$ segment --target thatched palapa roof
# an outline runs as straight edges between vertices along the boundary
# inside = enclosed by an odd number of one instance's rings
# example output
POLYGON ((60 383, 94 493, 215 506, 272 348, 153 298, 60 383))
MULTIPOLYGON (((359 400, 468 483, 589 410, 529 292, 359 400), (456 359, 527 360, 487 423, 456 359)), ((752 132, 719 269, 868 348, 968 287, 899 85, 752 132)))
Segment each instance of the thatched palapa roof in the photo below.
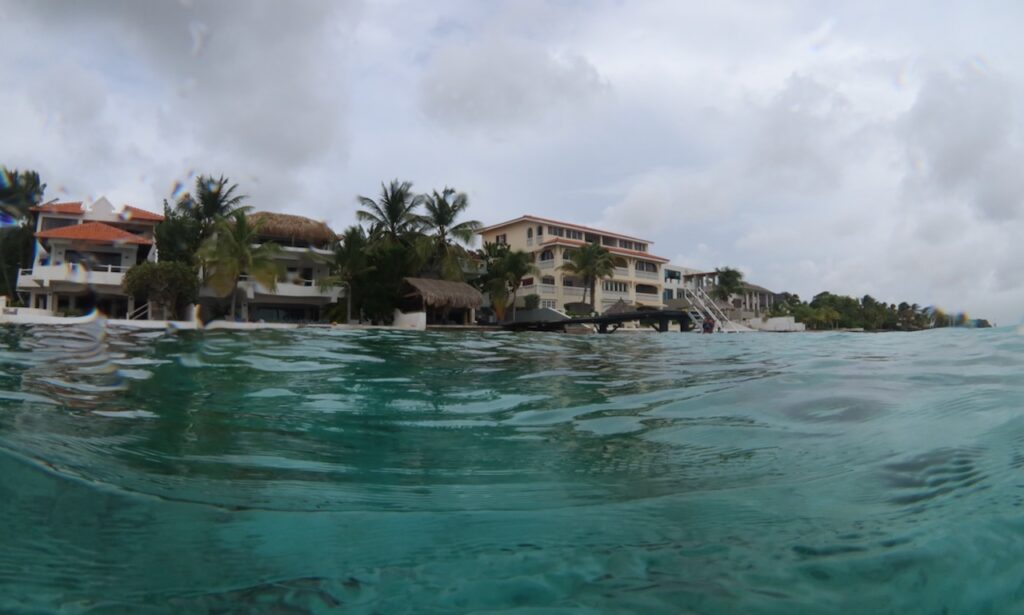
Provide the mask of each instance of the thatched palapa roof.
POLYGON ((628 313, 637 311, 637 306, 631 303, 626 303, 624 300, 620 299, 603 312, 604 315, 611 315, 628 313))
POLYGON ((404 278, 405 283, 412 289, 406 296, 420 296, 425 304, 436 307, 473 308, 479 308, 483 302, 483 296, 479 291, 466 283, 435 279, 417 278, 404 278))
POLYGON ((247 217, 253 225, 258 228, 258 234, 266 238, 288 244, 306 243, 311 244, 328 244, 336 240, 336 234, 323 222, 296 215, 261 211, 253 213, 247 217))

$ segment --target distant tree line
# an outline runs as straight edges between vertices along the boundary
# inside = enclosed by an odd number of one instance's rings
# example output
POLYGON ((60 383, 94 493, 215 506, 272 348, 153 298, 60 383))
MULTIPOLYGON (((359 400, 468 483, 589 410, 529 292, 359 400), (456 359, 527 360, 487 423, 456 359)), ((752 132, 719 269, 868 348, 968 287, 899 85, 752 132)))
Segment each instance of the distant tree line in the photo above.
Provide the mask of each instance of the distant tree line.
POLYGON ((923 307, 905 302, 888 304, 866 295, 860 299, 848 296, 837 295, 826 291, 815 295, 810 302, 802 301, 798 295, 786 292, 778 295, 769 316, 791 316, 811 329, 859 328, 876 331, 895 330, 917 330, 941 327, 974 326, 990 326, 985 320, 970 320, 965 313, 949 314, 936 307, 923 307))

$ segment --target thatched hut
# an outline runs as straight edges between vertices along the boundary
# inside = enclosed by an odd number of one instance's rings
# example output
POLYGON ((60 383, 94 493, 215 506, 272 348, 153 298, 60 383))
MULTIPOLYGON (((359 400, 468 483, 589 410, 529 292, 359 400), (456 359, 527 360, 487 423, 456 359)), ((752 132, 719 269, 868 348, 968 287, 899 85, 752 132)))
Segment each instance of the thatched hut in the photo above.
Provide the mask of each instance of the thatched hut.
POLYGON ((328 248, 336 239, 336 235, 324 222, 297 215, 260 211, 248 216, 250 223, 257 228, 259 236, 265 240, 275 242, 282 246, 328 248))
POLYGON ((404 311, 417 310, 426 312, 428 324, 471 324, 475 319, 475 310, 483 304, 483 296, 479 291, 466 283, 434 279, 408 277, 403 280, 402 307, 404 311))
POLYGON ((612 315, 623 314, 637 311, 637 306, 634 304, 625 302, 624 300, 620 299, 619 300, 606 309, 603 313, 605 315, 612 315))

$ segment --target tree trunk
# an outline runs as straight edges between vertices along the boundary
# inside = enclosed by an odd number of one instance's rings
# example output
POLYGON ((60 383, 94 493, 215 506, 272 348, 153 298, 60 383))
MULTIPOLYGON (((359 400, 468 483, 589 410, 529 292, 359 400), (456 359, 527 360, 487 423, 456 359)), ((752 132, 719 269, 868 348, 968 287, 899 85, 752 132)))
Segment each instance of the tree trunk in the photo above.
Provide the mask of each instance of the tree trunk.
POLYGON ((518 288, 516 288, 512 294, 512 304, 511 302, 512 310, 512 321, 514 322, 516 318, 516 299, 518 288))
POLYGON ((596 312, 596 283, 597 279, 593 278, 590 283, 590 297, 591 301, 590 303, 592 311, 596 312))

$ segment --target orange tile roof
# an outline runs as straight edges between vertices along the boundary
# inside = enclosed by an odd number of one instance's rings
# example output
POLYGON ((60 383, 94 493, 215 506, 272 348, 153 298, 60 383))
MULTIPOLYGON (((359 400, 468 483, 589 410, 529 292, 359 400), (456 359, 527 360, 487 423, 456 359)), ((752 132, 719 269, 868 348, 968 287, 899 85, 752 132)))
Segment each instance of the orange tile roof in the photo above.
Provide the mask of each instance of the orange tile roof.
POLYGON ((81 224, 63 227, 36 233, 36 237, 48 239, 64 239, 100 243, 123 244, 151 245, 152 241, 115 227, 99 222, 89 222, 81 224))
POLYGON ((562 227, 605 235, 628 240, 638 241, 644 243, 653 243, 652 241, 614 232, 562 221, 555 220, 527 214, 514 219, 485 227, 477 230, 476 233, 479 234, 524 221, 534 221, 557 225, 562 227))
MULTIPOLYGON (((623 254, 632 256, 641 257, 648 260, 666 263, 670 262, 670 259, 665 258, 648 253, 611 246, 601 246, 610 252, 616 254, 623 254)), ((572 246, 581 246, 586 244, 587 242, 558 237, 547 240, 541 243, 542 246, 562 244, 572 246)))
POLYGON ((34 212, 54 213, 58 214, 81 215, 85 212, 81 202, 63 202, 61 203, 50 203, 31 207, 30 210, 34 212))
POLYGON ((135 221, 152 221, 159 222, 164 220, 164 216, 150 211, 135 207, 125 204, 121 213, 121 217, 126 221, 132 220, 135 221))

